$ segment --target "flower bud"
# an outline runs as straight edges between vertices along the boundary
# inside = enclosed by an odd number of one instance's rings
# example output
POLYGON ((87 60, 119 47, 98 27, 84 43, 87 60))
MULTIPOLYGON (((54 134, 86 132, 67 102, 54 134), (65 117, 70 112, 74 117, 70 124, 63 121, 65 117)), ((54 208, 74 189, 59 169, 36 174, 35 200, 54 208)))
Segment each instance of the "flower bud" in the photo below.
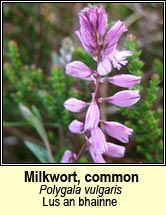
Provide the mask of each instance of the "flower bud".
POLYGON ((81 134, 82 133, 84 128, 84 124, 81 122, 77 120, 73 120, 69 125, 69 129, 72 133, 76 133, 81 134))
POLYGON ((61 163, 74 163, 74 162, 76 158, 76 154, 70 151, 71 150, 66 150, 61 160, 61 163))
POLYGON ((120 87, 125 87, 130 88, 140 83, 141 79, 141 77, 140 76, 136 76, 127 74, 123 74, 121 75, 117 75, 110 78, 108 78, 108 82, 109 82, 120 87))
POLYGON ((66 74, 70 75, 77 78, 88 80, 94 80, 91 77, 91 76, 93 73, 93 71, 87 66, 83 63, 79 61, 75 61, 73 62, 72 62, 66 65, 66 74))
POLYGON ((140 97, 139 92, 138 90, 125 90, 118 92, 112 96, 111 97, 103 98, 98 99, 98 102, 101 102, 106 101, 120 107, 128 107, 134 104, 139 101, 140 97))
POLYGON ((98 7, 94 6, 90 6, 92 7, 87 7, 82 10, 79 14, 79 16, 80 26, 88 31, 92 34, 94 34, 95 31, 98 35, 103 36, 104 36, 105 33, 107 28, 107 24, 108 20, 107 19, 107 15, 103 6, 98 7))
POLYGON ((87 103, 81 100, 79 100, 75 98, 69 98, 71 99, 67 99, 64 103, 64 107, 69 111, 77 113, 82 112, 84 108, 88 105, 87 103))

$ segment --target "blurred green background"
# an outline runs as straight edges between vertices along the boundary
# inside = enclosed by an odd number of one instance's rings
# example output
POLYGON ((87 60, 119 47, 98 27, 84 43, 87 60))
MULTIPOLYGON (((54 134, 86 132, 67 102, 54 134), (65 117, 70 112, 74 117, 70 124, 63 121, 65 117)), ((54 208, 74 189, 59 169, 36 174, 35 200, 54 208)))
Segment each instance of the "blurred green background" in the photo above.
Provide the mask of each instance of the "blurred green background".
MULTIPOLYGON (((69 132, 68 125, 73 118, 83 120, 85 113, 79 114, 73 114, 66 111, 63 106, 64 101, 70 97, 75 97, 86 101, 90 101, 90 93, 94 88, 88 83, 65 75, 65 64, 73 60, 80 60, 84 62, 93 69, 95 64, 91 57, 84 52, 79 42, 73 32, 79 28, 78 18, 77 13, 88 4, 86 3, 3 3, 3 119, 3 163, 36 163, 49 161, 45 147, 49 143, 53 156, 54 161, 59 163, 64 151, 68 149, 78 153, 84 141, 79 135, 75 135, 69 132)), ((116 163, 163 163, 163 157, 163 54, 163 3, 102 3, 107 11, 110 26, 119 19, 125 21, 128 29, 127 33, 122 38, 119 46, 134 51, 134 55, 130 57, 128 67, 121 70, 129 73, 142 76, 142 80, 141 85, 137 87, 141 93, 141 99, 139 103, 130 108, 116 108, 112 105, 103 105, 101 108, 102 116, 108 120, 114 120, 134 128, 134 135, 130 138, 130 142, 126 147, 126 157, 119 159, 114 159, 106 158, 107 162, 116 163)), ((110 86, 101 86, 100 91, 101 95, 111 95, 117 91, 117 87, 110 86)), ((91 163, 92 161, 87 151, 79 162, 84 163, 91 163)), ((107 137, 108 140, 120 144, 113 139, 107 137)), ((115 71, 110 74, 117 74, 115 71)))

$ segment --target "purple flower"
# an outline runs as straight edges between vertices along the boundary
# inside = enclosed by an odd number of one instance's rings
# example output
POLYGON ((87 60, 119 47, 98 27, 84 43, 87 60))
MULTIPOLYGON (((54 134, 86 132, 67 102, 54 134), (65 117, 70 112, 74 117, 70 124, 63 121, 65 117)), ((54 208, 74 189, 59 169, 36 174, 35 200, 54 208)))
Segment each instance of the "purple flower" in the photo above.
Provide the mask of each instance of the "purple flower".
POLYGON ((121 69, 122 65, 126 65, 128 62, 126 58, 132 55, 133 53, 130 51, 119 51, 115 49, 115 50, 111 51, 113 52, 111 53, 101 60, 98 65, 97 69, 97 73, 100 75, 106 75, 111 72, 113 67, 119 70, 121 69))
POLYGON ((83 46, 86 51, 91 54, 96 61, 99 61, 98 69, 97 70, 98 74, 102 75, 106 75, 110 72, 111 72, 112 67, 113 67, 119 70, 120 69, 122 65, 126 65, 127 63, 126 57, 127 59, 127 57, 132 55, 132 52, 128 51, 118 51, 117 48, 117 43, 121 36, 127 29, 123 21, 118 20, 108 31, 107 26, 108 24, 107 15, 103 7, 99 7, 93 6, 84 9, 79 13, 80 29, 75 32, 83 46))
POLYGON ((106 81, 108 81, 108 82, 120 87, 123 87, 130 88, 140 83, 141 79, 141 77, 140 76, 136 76, 127 74, 120 74, 122 75, 117 75, 112 77, 104 78, 103 78, 99 81, 102 83, 106 81))
POLYGON ((84 109, 88 104, 86 102, 73 98, 69 98, 71 99, 67 99, 64 103, 64 107, 69 111, 78 113, 83 111, 84 109))
POLYGON ((113 143, 107 142, 107 150, 104 154, 110 157, 115 158, 119 158, 124 157, 125 151, 125 147, 123 146, 117 145, 113 143))
POLYGON ((104 42, 104 36, 107 30, 107 15, 103 6, 98 7, 94 6, 92 6, 84 9, 79 13, 80 29, 75 32, 83 46, 85 50, 89 53, 94 57, 98 56, 100 52, 99 48, 101 50, 104 42))
POLYGON ((124 143, 127 143, 129 140, 129 135, 131 135, 133 131, 133 129, 129 128, 128 127, 123 125, 120 123, 112 121, 109 122, 101 120, 100 122, 103 124, 106 131, 108 135, 115 138, 124 143))
POLYGON ((128 107, 134 104, 139 101, 140 97, 139 92, 138 90, 125 90, 118 92, 112 96, 110 97, 105 98, 101 98, 97 101, 101 102, 106 101, 120 107, 128 107))
POLYGON ((70 75, 77 78, 88 80, 93 80, 93 78, 91 77, 93 73, 93 71, 87 66, 83 63, 79 61, 74 61, 66 65, 66 74, 70 75))
POLYGON ((126 58, 132 55, 134 53, 130 51, 119 51, 116 49, 112 49, 112 52, 101 59, 98 66, 97 70, 98 74, 102 75, 106 75, 111 72, 112 68, 117 68, 115 69, 120 70, 123 64, 124 67, 128 62, 126 58))
POLYGON ((85 124, 84 130, 87 131, 85 130, 90 130, 96 128, 98 125, 100 117, 100 112, 97 104, 95 98, 95 94, 92 94, 92 100, 91 104, 90 104, 86 114, 85 123, 85 124))
POLYGON ((70 151, 71 150, 66 150, 61 160, 61 163, 74 163, 74 162, 76 158, 76 154, 70 151))
POLYGON ((94 6, 90 6, 92 7, 87 7, 82 10, 79 14, 79 16, 80 26, 84 29, 85 29, 92 34, 96 34, 95 33, 101 36, 104 36, 105 33, 107 28, 107 15, 103 6, 98 7, 94 6))
POLYGON ((91 130, 90 133, 91 131, 91 140, 92 144, 95 148, 96 152, 96 154, 102 154, 107 150, 107 146, 106 142, 105 137, 102 131, 99 127, 95 127, 97 128, 91 130))
POLYGON ((83 133, 84 125, 83 123, 77 120, 73 120, 69 125, 69 129, 72 133, 76 133, 80 134, 83 133))

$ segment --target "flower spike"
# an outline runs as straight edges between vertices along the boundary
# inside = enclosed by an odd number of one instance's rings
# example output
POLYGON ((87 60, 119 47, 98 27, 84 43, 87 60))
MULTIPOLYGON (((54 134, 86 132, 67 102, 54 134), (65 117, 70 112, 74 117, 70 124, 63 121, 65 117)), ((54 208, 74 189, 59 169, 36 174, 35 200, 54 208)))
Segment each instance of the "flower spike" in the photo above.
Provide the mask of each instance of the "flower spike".
POLYGON ((107 76, 115 69, 119 70, 128 63, 128 59, 133 53, 127 50, 118 50, 117 46, 121 36, 127 31, 127 29, 124 22, 119 20, 108 30, 108 18, 105 10, 103 6, 91 6, 85 8, 78 13, 79 18, 80 28, 75 32, 82 45, 86 52, 90 54, 97 64, 97 68, 93 70, 80 61, 74 61, 66 65, 66 74, 76 78, 82 79, 86 81, 91 81, 90 84, 94 84, 94 92, 92 93, 91 102, 85 102, 81 100, 73 98, 67 99, 64 103, 64 107, 69 111, 79 113, 83 111, 88 106, 86 114, 83 122, 77 120, 73 120, 68 127, 71 132, 82 135, 85 140, 85 144, 78 154, 78 156, 74 153, 70 151, 66 151, 61 161, 70 163, 78 161, 81 155, 84 154, 85 150, 88 150, 92 158, 95 163, 106 163, 108 158, 122 158, 125 154, 125 147, 111 142, 107 142, 104 131, 110 136, 123 143, 129 143, 129 137, 133 134, 133 129, 126 126, 118 122, 102 120, 102 114, 100 114, 100 103, 105 101, 119 107, 128 107, 133 105, 140 100, 140 95, 138 90, 130 89, 140 83, 142 77, 128 74, 119 74, 112 77, 107 76), (128 88, 128 89, 120 91, 108 97, 102 98, 99 96, 101 84, 104 84, 108 82, 119 87, 128 88))

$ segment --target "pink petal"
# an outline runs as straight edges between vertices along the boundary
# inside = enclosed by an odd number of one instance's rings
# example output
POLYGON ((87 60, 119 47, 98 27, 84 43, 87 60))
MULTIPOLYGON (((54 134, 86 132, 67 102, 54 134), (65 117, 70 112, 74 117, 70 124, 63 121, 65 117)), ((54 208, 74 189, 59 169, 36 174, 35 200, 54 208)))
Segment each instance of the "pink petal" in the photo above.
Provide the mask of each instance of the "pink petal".
POLYGON ((102 125, 103 124, 106 131, 108 135, 115 138, 124 143, 126 143, 129 141, 129 137, 132 133, 133 131, 134 130, 130 128, 126 126, 125 126, 122 124, 117 122, 111 121, 110 122, 104 121, 101 120, 102 125))
POLYGON ((107 58, 106 58, 100 62, 99 63, 97 69, 97 73, 101 75, 106 75, 111 72, 112 68, 110 60, 107 58))
POLYGON ((105 163, 105 161, 102 155, 101 154, 97 154, 94 147, 89 147, 89 151, 94 162, 97 163, 105 163))
POLYGON ((107 145, 108 149, 107 150, 104 154, 110 157, 117 158, 119 158, 124 157, 125 151, 125 147, 123 146, 118 145, 108 142, 107 141, 107 145))
POLYGON ((91 30, 91 23, 89 21, 88 17, 84 15, 82 11, 79 13, 79 16, 80 26, 90 32, 91 30))
POLYGON ((96 151, 95 147, 92 143, 92 138, 90 137, 89 139, 86 135, 84 136, 88 147, 88 149, 94 162, 97 163, 105 163, 105 159, 104 161, 102 154, 97 154, 96 151))
POLYGON ((94 97, 94 93, 92 96, 92 100, 91 104, 90 104, 86 114, 85 122, 85 126, 84 129, 86 130, 90 130, 96 128, 98 125, 100 117, 100 112, 97 104, 94 97))
POLYGON ((117 49, 113 49, 111 53, 108 55, 107 56, 107 57, 111 62, 114 68, 117 68, 115 69, 120 70, 122 66, 123 64, 123 66, 127 64, 128 63, 127 58, 128 57, 132 55, 134 53, 131 51, 118 51, 117 49))
POLYGON ((74 33, 78 36, 78 39, 79 37, 81 44, 82 42, 82 45, 87 52, 93 55, 97 54, 96 53, 96 42, 94 38, 89 32, 82 28, 79 29, 79 30, 74 33))
POLYGON ((113 60, 112 61, 113 64, 115 68, 117 68, 119 70, 121 69, 121 65, 125 66, 126 64, 127 66, 128 60, 126 58, 133 55, 133 52, 131 51, 117 51, 115 55, 113 60))
POLYGON ((81 122, 77 120, 73 120, 69 125, 69 129, 72 133, 76 133, 81 134, 82 133, 84 128, 84 124, 81 122))
POLYGON ((113 49, 117 47, 116 46, 118 42, 119 39, 123 33, 123 32, 127 31, 127 30, 124 23, 123 22, 119 20, 120 21, 117 21, 107 33, 106 35, 105 42, 105 54, 107 55, 112 52, 113 49))
POLYGON ((97 154, 103 154, 107 149, 107 147, 105 137, 102 131, 99 127, 95 127, 97 128, 91 130, 90 133, 91 131, 91 141, 93 146, 94 146, 96 153, 97 154))
POLYGON ((87 66, 83 63, 79 61, 74 61, 66 65, 66 74, 70 75, 74 77, 83 79, 88 80, 86 79, 94 80, 91 77, 91 76, 93 73, 93 71, 87 66))
POLYGON ((99 99, 100 102, 104 101, 108 101, 108 102, 118 106, 121 107, 128 107, 134 104, 140 100, 140 98, 139 91, 137 90, 124 90, 122 91, 121 91, 117 93, 112 96, 107 98, 103 98, 99 99))
POLYGON ((97 27, 97 31, 99 35, 104 36, 105 33, 107 28, 108 22, 107 15, 103 6, 102 5, 99 9, 99 13, 97 23, 98 24, 97 27))
POLYGON ((107 43, 111 45, 117 43, 122 34, 126 31, 127 31, 127 29, 124 22, 123 22, 119 20, 111 27, 106 36, 106 45, 107 43))
POLYGON ((84 49, 89 53, 91 53, 91 49, 87 43, 85 39, 83 31, 79 30, 75 31, 75 33, 79 39, 84 49))
POLYGON ((133 55, 133 52, 131 51, 117 51, 115 57, 117 61, 121 61, 127 59, 125 58, 133 55))
POLYGON ((61 160, 61 163, 74 163, 74 162, 76 158, 77 157, 75 153, 71 152, 70 150, 66 150, 61 160))
POLYGON ((132 56, 133 54, 133 52, 131 51, 118 51, 118 49, 115 55, 115 57, 116 61, 120 63, 126 60, 126 58, 132 56))
POLYGON ((92 26, 91 31, 92 32, 93 32, 97 30, 97 21, 98 17, 96 11, 96 8, 94 7, 95 8, 91 7, 88 15, 90 23, 91 23, 91 28, 92 26), (94 8, 95 10, 93 10, 94 8))
POLYGON ((81 100, 79 100, 75 98, 71 98, 67 99, 64 103, 64 107, 69 111, 78 113, 83 111, 84 109, 88 104, 85 102, 81 100))
POLYGON ((141 79, 141 77, 140 76, 136 76, 127 74, 123 74, 121 75, 117 75, 107 79, 109 82, 113 84, 121 87, 125 87, 129 88, 134 86, 140 83, 141 79))

